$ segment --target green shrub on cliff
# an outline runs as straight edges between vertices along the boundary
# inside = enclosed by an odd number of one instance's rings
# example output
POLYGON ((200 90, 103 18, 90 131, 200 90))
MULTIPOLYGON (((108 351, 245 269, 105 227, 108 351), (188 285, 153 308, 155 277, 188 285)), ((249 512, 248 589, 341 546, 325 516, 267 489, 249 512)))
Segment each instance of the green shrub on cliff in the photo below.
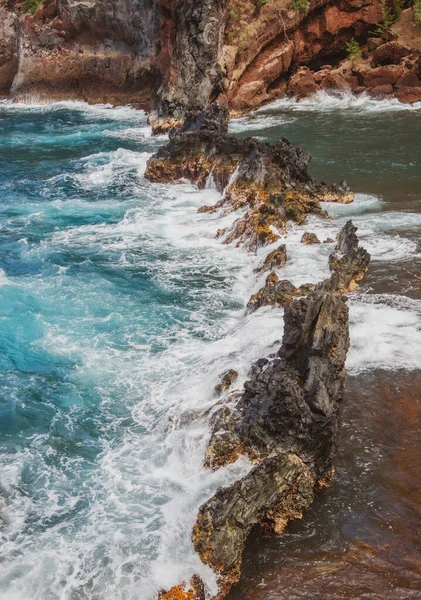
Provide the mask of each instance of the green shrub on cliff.
POLYGON ((289 8, 298 12, 306 12, 309 7, 309 3, 308 0, 291 0, 289 6, 289 8))
POLYGON ((376 28, 375 33, 382 35, 386 31, 388 31, 393 24, 397 22, 401 15, 402 9, 400 0, 380 0, 381 6, 382 21, 376 24, 376 28))
POLYGON ((23 2, 22 8, 23 12, 28 12, 32 14, 34 14, 42 2, 44 0, 25 0, 24 4, 23 2))
POLYGON ((413 7, 413 24, 416 26, 421 25, 421 0, 414 0, 413 7))
POLYGON ((361 49, 358 41, 353 38, 348 42, 346 44, 346 50, 350 59, 353 64, 360 58, 361 54, 361 49))

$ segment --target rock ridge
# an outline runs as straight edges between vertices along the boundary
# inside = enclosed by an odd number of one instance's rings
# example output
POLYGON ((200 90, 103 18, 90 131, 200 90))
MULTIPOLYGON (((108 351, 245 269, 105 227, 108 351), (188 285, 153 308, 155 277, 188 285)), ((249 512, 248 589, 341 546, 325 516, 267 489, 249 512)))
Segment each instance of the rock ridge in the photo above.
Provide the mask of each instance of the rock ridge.
MULTIPOLYGON (((346 377, 345 364, 349 343, 348 307, 345 293, 355 290, 368 268, 370 256, 359 244, 356 227, 349 220, 340 232, 329 259, 331 277, 318 284, 308 284, 297 288, 288 280, 280 281, 276 271, 284 267, 288 259, 286 247, 283 243, 269 252, 256 273, 269 272, 265 287, 249 301, 249 311, 265 305, 284 307, 284 332, 281 346, 276 354, 259 360, 252 367, 242 390, 231 390, 239 374, 231 369, 223 374, 215 392, 218 399, 210 415, 211 434, 204 459, 206 468, 216 470, 236 461, 242 454, 251 460, 251 468, 247 475, 230 486, 220 489, 201 506, 192 533, 193 544, 202 561, 217 574, 220 592, 212 600, 222 600, 240 576, 243 549, 249 534, 255 527, 263 527, 280 535, 291 519, 301 518, 319 490, 331 483, 334 470, 334 460, 338 442, 339 415, 346 377)), ((151 181, 165 183, 187 180, 204 189, 211 177, 213 184, 224 196, 214 207, 204 207, 199 211, 246 212, 229 229, 217 233, 224 243, 234 242, 251 252, 277 241, 286 230, 289 220, 302 225, 309 213, 327 217, 320 204, 321 200, 352 202, 352 193, 346 183, 331 187, 313 181, 307 170, 311 156, 284 139, 271 146, 252 138, 240 140, 226 133, 223 124, 224 111, 213 105, 211 113, 185 120, 192 126, 173 131, 169 144, 148 161, 146 175, 151 181), (213 131, 205 128, 208 121, 213 131)), ((197 581, 160 594, 162 600, 179 599, 204 600, 204 588, 197 589, 197 581)))

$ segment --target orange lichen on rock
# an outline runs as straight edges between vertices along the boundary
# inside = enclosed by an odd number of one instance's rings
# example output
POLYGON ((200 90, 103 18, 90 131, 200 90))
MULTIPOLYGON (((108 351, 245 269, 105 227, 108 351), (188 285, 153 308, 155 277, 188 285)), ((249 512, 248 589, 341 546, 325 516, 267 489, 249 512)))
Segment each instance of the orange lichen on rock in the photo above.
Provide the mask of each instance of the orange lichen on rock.
POLYGON ((158 600, 205 600, 204 586, 202 580, 196 575, 192 577, 192 578, 189 584, 182 584, 174 587, 167 591, 160 592, 158 596, 158 600))

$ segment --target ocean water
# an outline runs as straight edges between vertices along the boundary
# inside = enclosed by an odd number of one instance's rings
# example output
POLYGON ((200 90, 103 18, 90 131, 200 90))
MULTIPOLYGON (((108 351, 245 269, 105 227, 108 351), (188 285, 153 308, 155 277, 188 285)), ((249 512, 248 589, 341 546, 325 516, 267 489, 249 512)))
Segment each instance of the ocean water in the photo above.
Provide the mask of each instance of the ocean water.
MULTIPOLYGON (((152 137, 144 113, 132 109, 61 102, 50 106, 0 105, 0 497, 2 522, 0 526, 0 599, 7 600, 154 600, 158 591, 200 574, 210 595, 217 591, 216 578, 193 552, 190 534, 199 506, 221 486, 232 482, 251 468, 246 459, 212 474, 202 464, 209 432, 208 411, 215 403, 213 390, 220 374, 229 367, 239 370, 241 386, 252 362, 278 348, 282 335, 282 310, 267 308, 247 316, 246 303, 264 281, 253 273, 269 249, 251 255, 234 246, 223 246, 215 237, 217 229, 231 223, 236 215, 197 214, 197 207, 217 202, 219 194, 210 188, 199 192, 193 185, 152 185, 143 177, 147 160, 166 139, 152 137)), ((230 125, 238 135, 254 134, 272 140, 284 134, 314 153, 314 175, 331 180, 346 177, 359 193, 353 206, 326 205, 334 220, 309 219, 302 227, 292 226, 284 240, 290 261, 280 274, 297 285, 326 278, 331 244, 311 247, 298 243, 304 231, 315 231, 321 238, 333 237, 349 217, 359 225, 362 242, 373 255, 372 272, 358 294, 350 298, 352 344, 347 369, 354 378, 377 370, 415 372, 421 368, 421 308, 417 270, 420 258, 419 155, 420 111, 366 100, 355 107, 347 97, 334 101, 324 98, 315 105, 278 104, 230 125), (380 127, 396 129, 395 162, 392 166, 386 145, 369 165, 380 127), (356 114, 365 134, 354 136, 356 114)))

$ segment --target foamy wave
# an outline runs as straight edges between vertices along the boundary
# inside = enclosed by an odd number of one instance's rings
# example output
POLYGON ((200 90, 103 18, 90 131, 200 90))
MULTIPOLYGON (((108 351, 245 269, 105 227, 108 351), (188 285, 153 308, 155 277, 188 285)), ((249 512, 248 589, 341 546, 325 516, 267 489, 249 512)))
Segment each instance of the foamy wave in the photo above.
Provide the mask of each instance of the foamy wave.
POLYGON ((260 114, 273 111, 284 110, 295 112, 328 111, 335 111, 342 110, 347 111, 352 110, 356 112, 368 112, 372 113, 402 111, 417 111, 421 110, 421 101, 411 105, 401 103, 395 98, 391 99, 375 100, 365 93, 359 95, 355 95, 348 92, 342 92, 328 93, 324 91, 319 91, 312 97, 298 101, 294 98, 282 98, 257 110, 254 114, 260 114))
POLYGON ((236 119, 231 120, 229 124, 229 133, 238 133, 248 131, 260 131, 288 123, 294 122, 297 118, 282 116, 260 116, 246 115, 246 116, 236 119))
POLYGON ((355 373, 379 369, 397 370, 402 369, 410 370, 421 368, 421 354, 419 350, 421 346, 421 302, 400 296, 388 295, 351 295, 349 299, 350 307, 350 323, 351 345, 347 362, 348 372, 355 373))
POLYGON ((18 102, 5 100, 0 102, 0 106, 3 110, 7 110, 19 112, 40 112, 44 114, 50 112, 54 112, 63 110, 76 111, 81 113, 85 113, 99 119, 104 118, 111 120, 121 121, 128 120, 146 123, 146 113, 142 110, 138 110, 129 106, 125 106, 115 107, 109 104, 90 104, 80 101, 55 101, 51 102, 46 99, 41 99, 37 96, 29 96, 18 102))

